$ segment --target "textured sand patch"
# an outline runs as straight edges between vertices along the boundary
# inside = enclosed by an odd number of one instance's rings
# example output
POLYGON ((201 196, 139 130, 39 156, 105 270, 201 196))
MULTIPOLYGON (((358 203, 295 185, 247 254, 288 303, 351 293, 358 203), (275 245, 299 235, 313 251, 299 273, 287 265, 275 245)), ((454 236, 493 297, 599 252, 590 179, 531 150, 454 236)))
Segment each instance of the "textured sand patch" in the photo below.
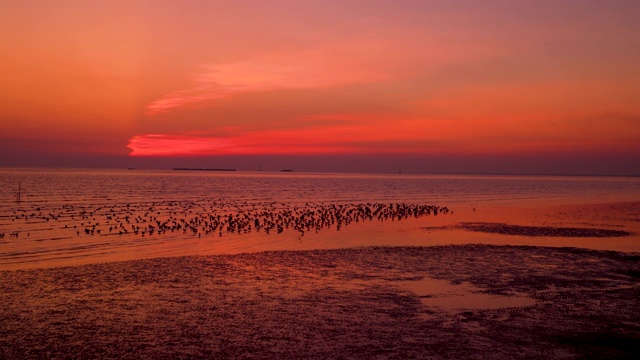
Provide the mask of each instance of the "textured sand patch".
MULTIPOLYGON (((166 258, 59 268, 0 272, 0 355, 5 358, 312 358, 491 358, 638 357, 640 334, 640 260, 639 255, 565 248, 466 245, 437 247, 372 247, 349 249, 166 258), (430 278, 454 288, 467 285, 470 293, 503 300, 528 298, 526 305, 515 302, 510 306, 433 307, 423 302, 424 292, 408 284, 429 285, 430 278)), ((442 292, 433 285, 432 293, 442 292)))

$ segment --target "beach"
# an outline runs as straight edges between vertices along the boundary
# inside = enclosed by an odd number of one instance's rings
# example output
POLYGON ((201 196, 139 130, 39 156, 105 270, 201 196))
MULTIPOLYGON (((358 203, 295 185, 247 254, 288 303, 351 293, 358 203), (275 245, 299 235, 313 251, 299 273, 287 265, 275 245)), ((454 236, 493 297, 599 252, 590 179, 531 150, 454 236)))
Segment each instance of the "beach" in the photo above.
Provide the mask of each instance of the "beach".
MULTIPOLYGON (((620 246, 637 240, 639 202, 555 206, 531 209, 525 218, 512 211, 511 217, 469 208, 467 215, 447 215, 418 228, 410 221, 385 236, 396 236, 399 246, 373 244, 329 249, 278 250, 225 254, 172 256, 57 267, 0 271, 0 355, 4 358, 257 358, 341 358, 360 359, 383 358, 638 358, 640 333, 639 295, 640 255, 637 251, 598 249, 596 243, 620 246), (449 245, 430 244, 428 239, 450 237, 449 245), (424 245, 410 245, 421 237, 424 245), (583 242, 593 249, 576 246, 583 242), (407 235, 403 242, 398 234, 407 235)), ((354 225, 352 231, 329 232, 324 237, 365 235, 354 225)))

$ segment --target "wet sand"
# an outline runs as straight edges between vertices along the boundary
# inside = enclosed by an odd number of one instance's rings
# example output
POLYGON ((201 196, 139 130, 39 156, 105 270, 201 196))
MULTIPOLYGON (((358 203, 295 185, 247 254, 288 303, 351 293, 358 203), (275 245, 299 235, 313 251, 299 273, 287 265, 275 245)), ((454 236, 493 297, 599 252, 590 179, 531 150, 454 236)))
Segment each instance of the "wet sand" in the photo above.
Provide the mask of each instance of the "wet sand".
POLYGON ((523 246, 460 245, 425 247, 367 247, 348 249, 267 252, 248 254, 161 258, 36 270, 0 271, 0 357, 8 359, 25 358, 173 358, 231 358, 254 359, 274 358, 345 359, 400 358, 638 358, 640 335, 640 254, 579 249, 523 246))
POLYGON ((482 223, 484 222, 470 223, 464 222, 456 225, 453 228, 461 229, 470 231, 497 234, 536 237, 576 237, 580 238, 589 237, 601 238, 604 237, 620 237, 634 235, 630 231, 595 228, 583 228, 563 227, 541 226, 530 226, 514 225, 502 223, 482 223))
POLYGON ((533 206, 530 202, 515 206, 458 205, 450 209, 433 206, 402 204, 331 204, 311 203, 294 206, 278 203, 221 202, 213 199, 203 199, 196 202, 146 202, 134 204, 104 204, 88 207, 25 205, 0 216, 0 270, 11 270, 76 265, 150 258, 197 255, 215 255, 270 251, 346 248, 365 246, 422 246, 466 244, 522 245, 584 248, 630 252, 640 252, 640 200, 618 203, 533 206))
MULTIPOLYGON (((198 236, 178 237, 165 255, 145 258, 156 253, 129 253, 135 258, 125 261, 104 261, 110 257, 82 256, 90 264, 78 264, 77 255, 69 252, 71 266, 55 267, 61 262, 42 262, 45 266, 0 271, 0 359, 85 358, 236 358, 240 359, 289 358, 340 358, 361 359, 384 358, 640 358, 640 254, 637 250, 640 230, 640 201, 623 203, 555 206, 537 209, 457 208, 450 214, 395 221, 359 221, 339 231, 328 229, 296 238, 286 231, 261 237, 237 236, 238 251, 256 242, 250 252, 211 254, 207 251, 229 251, 217 236, 210 241, 198 236), (184 256, 175 250, 186 249, 191 253, 184 256), (274 244, 282 244, 283 249, 273 249, 274 244)), ((162 236, 145 237, 153 247, 163 247, 162 236)), ((5 245, 18 244, 23 238, 4 238, 5 245)), ((87 235, 75 241, 89 241, 99 235, 87 235)), ((143 238, 131 236, 131 242, 141 242, 143 238)))
MULTIPOLYGON (((79 206, 52 204, 21 204, 0 213, 0 270, 8 270, 75 265, 171 256, 222 254, 279 250, 296 250, 325 248, 333 236, 326 236, 330 231, 339 232, 358 224, 367 224, 366 230, 385 233, 382 223, 403 222, 449 214, 449 208, 431 205, 396 203, 305 203, 299 205, 275 202, 222 201, 208 198, 195 201, 172 201, 87 205, 79 206)), ((342 247, 353 247, 352 240, 342 241, 342 247)), ((361 238, 357 245, 368 245, 365 238, 361 238)))

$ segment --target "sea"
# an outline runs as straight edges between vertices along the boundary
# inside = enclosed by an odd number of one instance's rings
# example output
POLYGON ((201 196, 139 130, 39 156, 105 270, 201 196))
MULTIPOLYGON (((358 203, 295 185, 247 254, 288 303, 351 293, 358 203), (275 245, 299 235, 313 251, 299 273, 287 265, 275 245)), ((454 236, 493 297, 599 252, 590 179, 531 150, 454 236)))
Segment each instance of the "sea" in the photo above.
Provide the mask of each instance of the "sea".
MULTIPOLYGON (((509 221, 514 213, 533 219, 539 210, 561 206, 635 202, 640 201, 640 179, 636 177, 482 175, 376 174, 158 170, 124 169, 1 168, 0 173, 0 270, 81 265, 94 262, 121 261, 167 256, 222 254, 263 251, 300 250, 362 246, 440 245, 474 242, 517 244, 539 244, 540 240, 487 235, 470 237, 458 231, 441 231, 448 225, 463 221, 509 221), (251 220, 282 216, 301 220, 324 211, 344 211, 380 207, 397 211, 404 206, 439 206, 438 215, 392 216, 385 218, 354 218, 338 227, 335 223, 316 228, 294 229, 293 222, 267 233, 264 227, 212 229, 211 221, 218 219, 234 225, 240 217, 251 220), (173 223, 172 231, 160 231, 160 223, 173 223)), ((618 240, 584 245, 593 248, 638 252, 637 237, 622 241, 618 240)), ((575 240, 549 243, 542 240, 543 245, 576 246, 575 240)), ((574 217, 573 225, 588 222, 584 219, 574 217)), ((623 225, 609 221, 610 227, 623 225)))

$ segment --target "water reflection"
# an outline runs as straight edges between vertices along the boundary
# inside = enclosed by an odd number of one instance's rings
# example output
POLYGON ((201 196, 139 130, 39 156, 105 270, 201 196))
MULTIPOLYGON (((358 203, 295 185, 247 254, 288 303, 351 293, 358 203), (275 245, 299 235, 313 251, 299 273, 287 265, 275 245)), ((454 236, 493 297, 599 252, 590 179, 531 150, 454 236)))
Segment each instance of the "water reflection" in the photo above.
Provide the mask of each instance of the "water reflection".
POLYGON ((514 294, 509 296, 481 293, 482 289, 478 288, 467 282, 458 284, 454 284, 448 280, 444 280, 425 277, 421 279, 399 282, 399 285, 408 289, 419 296, 422 303, 427 306, 445 309, 497 309, 502 308, 531 306, 536 304, 535 300, 522 294, 514 294))

